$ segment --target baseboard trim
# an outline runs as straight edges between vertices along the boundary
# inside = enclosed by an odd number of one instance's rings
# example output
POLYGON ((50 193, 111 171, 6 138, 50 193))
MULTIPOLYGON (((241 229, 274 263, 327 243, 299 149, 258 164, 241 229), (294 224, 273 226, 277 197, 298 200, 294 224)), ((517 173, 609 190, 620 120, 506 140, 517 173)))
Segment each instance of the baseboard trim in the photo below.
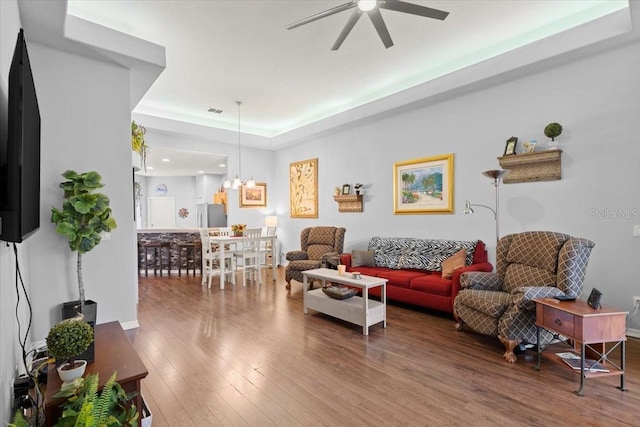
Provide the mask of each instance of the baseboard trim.
POLYGON ((626 335, 630 337, 632 337, 640 339, 640 330, 636 329, 632 329, 630 327, 627 331, 626 335))
POLYGON ((128 322, 121 323, 121 325, 124 330, 135 329, 140 327, 139 323, 136 318, 136 320, 128 322))

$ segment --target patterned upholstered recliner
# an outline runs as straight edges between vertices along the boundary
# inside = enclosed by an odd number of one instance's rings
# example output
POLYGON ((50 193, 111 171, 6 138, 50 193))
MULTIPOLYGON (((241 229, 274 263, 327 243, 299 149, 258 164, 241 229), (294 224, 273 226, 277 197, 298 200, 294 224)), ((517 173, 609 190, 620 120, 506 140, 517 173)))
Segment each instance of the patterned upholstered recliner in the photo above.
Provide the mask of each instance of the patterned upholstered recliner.
POLYGON ((290 282, 293 278, 301 283, 303 280, 302 271, 318 268, 321 266, 323 260, 331 256, 338 256, 342 253, 346 229, 332 226, 319 226, 304 228, 301 232, 300 238, 301 250, 291 251, 286 254, 286 258, 289 262, 285 272, 286 287, 290 290, 290 282))
MULTIPOLYGON (((465 273, 460 277, 461 289, 454 301, 454 315, 457 321, 456 327, 459 331, 465 324, 475 331, 486 335, 497 336, 505 346, 504 358, 509 362, 517 361, 513 350, 521 343, 536 343, 535 306, 533 299, 565 295, 580 297, 589 256, 594 243, 584 238, 576 238, 562 233, 535 231, 507 235, 498 241, 496 258, 497 268, 496 273, 470 272, 465 273)), ((551 333, 541 330, 541 345, 549 342, 554 338, 551 333)))

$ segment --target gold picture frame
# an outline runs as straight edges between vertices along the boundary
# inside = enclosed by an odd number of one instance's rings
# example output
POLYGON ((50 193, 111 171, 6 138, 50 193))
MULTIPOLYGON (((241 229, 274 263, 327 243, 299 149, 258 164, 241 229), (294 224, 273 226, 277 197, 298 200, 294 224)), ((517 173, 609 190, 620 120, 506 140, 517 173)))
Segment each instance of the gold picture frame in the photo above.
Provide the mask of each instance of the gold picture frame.
POLYGON ((254 188, 247 188, 245 184, 242 185, 239 194, 239 204, 240 208, 267 207, 267 183, 259 183, 257 182, 254 188))
POLYGON ((289 168, 290 182, 290 218, 318 218, 318 158, 291 163, 289 168))
POLYGON ((453 213, 453 191, 454 159, 453 153, 410 160, 394 163, 394 214, 428 214, 453 213))

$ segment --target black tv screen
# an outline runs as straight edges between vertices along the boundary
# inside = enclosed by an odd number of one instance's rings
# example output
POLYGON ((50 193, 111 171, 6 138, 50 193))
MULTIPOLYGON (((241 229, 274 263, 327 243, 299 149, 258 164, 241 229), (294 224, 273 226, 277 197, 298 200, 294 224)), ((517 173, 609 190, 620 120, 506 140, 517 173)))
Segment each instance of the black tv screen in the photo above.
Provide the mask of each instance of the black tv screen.
POLYGON ((8 85, 7 137, 2 142, 0 149, 0 239, 9 242, 21 242, 38 228, 40 223, 40 113, 23 30, 19 32, 10 71, 8 85))

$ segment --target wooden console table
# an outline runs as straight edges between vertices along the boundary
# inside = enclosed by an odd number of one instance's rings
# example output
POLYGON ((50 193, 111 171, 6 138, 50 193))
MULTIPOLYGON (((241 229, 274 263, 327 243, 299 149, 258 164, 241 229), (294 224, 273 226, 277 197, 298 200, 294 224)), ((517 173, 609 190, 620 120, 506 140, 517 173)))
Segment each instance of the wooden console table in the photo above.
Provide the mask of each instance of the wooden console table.
POLYGON ((573 346, 580 349, 580 388, 574 393, 583 397, 585 378, 620 375, 620 389, 625 391, 624 376, 625 363, 626 323, 626 317, 628 313, 611 307, 601 307, 595 310, 582 300, 570 301, 561 301, 551 298, 534 299, 536 306, 537 349, 537 362, 535 369, 539 370, 541 357, 540 336, 540 329, 545 329, 574 341, 573 346), (585 369, 585 359, 587 351, 594 356, 598 362, 606 366, 609 372, 595 372, 585 369), (608 355, 618 347, 620 348, 620 366, 608 360, 608 355), (606 351, 605 343, 615 342, 612 348, 606 351))
MULTIPOLYGON (((98 388, 102 388, 113 372, 117 370, 117 381, 127 393, 136 392, 137 396, 133 399, 139 414, 139 419, 142 420, 142 412, 141 380, 148 375, 148 371, 136 352, 132 344, 118 321, 95 325, 95 361, 87 365, 85 376, 98 372, 99 378, 98 388)), ((65 399, 53 397, 60 389, 62 383, 57 372, 54 364, 50 364, 47 375, 47 384, 44 398, 45 416, 45 426, 53 426, 61 414, 60 406, 65 399)))

